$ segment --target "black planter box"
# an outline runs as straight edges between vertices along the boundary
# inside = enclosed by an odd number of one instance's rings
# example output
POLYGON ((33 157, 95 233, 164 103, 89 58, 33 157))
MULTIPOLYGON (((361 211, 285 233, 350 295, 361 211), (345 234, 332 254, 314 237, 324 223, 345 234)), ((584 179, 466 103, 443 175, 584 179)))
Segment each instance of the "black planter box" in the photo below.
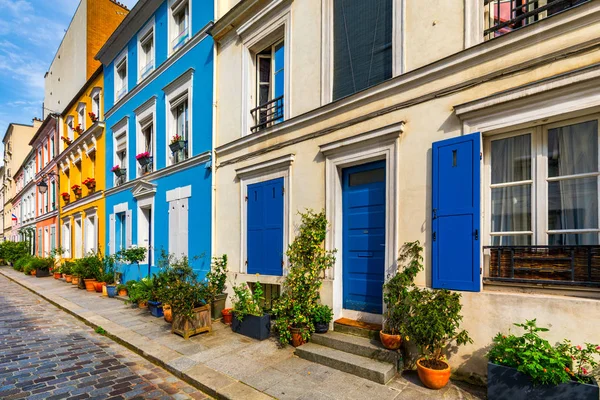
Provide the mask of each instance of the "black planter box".
POLYGON ((266 314, 260 317, 249 315, 245 315, 242 321, 238 320, 235 313, 233 313, 231 327, 233 332, 241 334, 259 340, 266 340, 270 335, 270 330, 271 326, 270 321, 270 315, 266 314))
POLYGON ((548 385, 540 385, 534 386, 529 376, 525 375, 514 368, 488 363, 487 390, 487 396, 488 400, 564 400, 568 399, 587 400, 599 400, 600 392, 597 382, 593 384, 585 384, 574 382, 563 383, 556 386, 548 385))
POLYGON ((148 307, 151 313, 154 317, 163 317, 164 315, 163 310, 162 303, 157 301, 148 301, 148 307))
POLYGON ((40 278, 42 277, 46 277, 50 276, 49 270, 47 269, 36 269, 36 277, 40 278))

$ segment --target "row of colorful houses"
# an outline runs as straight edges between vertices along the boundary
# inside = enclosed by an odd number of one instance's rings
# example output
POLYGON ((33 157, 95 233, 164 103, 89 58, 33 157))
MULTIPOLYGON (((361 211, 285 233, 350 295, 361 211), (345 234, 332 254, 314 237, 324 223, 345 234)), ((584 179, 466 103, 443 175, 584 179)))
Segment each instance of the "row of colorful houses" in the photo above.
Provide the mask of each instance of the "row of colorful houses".
MULTIPOLYGON (((31 240, 35 254, 47 254, 59 244, 69 259, 91 252, 113 253, 133 245, 149 248, 147 259, 139 268, 127 270, 125 279, 134 279, 156 270, 161 252, 193 258, 192 265, 202 276, 210 267, 210 256, 228 254, 231 284, 260 281, 276 294, 289 268, 285 252, 294 237, 301 209, 325 209, 330 225, 325 246, 337 250, 336 264, 326 275, 321 296, 338 317, 381 323, 383 282, 397 270, 398 249, 407 241, 421 240, 426 270, 416 278, 419 285, 461 291, 465 326, 475 340, 449 361, 467 374, 484 374, 484 348, 497 331, 505 331, 515 322, 537 318, 540 325, 562 324, 556 340, 590 341, 597 329, 584 323, 583 315, 600 315, 599 212, 600 159, 599 154, 600 4, 596 1, 571 1, 526 12, 507 11, 506 2, 451 0, 428 7, 402 0, 359 1, 255 0, 140 0, 130 12, 110 0, 100 0, 88 12, 113 8, 114 23, 94 30, 93 58, 88 57, 87 76, 78 87, 59 85, 77 68, 58 57, 69 42, 64 40, 46 78, 45 116, 30 128, 12 124, 5 136, 4 195, 4 240, 31 240), (19 172, 18 195, 14 188, 12 170, 19 172), (9 159, 19 147, 19 167, 9 159), (17 128, 31 133, 17 136, 17 128)), ((73 22, 65 37, 78 37, 73 22)))

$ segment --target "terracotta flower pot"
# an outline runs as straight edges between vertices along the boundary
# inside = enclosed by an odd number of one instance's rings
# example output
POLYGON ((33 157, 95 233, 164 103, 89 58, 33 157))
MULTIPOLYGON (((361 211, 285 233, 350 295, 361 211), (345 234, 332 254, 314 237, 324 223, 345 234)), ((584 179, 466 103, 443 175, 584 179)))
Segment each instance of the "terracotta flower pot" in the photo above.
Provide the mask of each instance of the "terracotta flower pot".
POLYGON ((60 279, 61 275, 60 273, 56 272, 54 272, 54 279, 60 279))
POLYGON ((94 282, 94 288, 96 292, 100 293, 102 292, 102 288, 105 283, 103 282, 94 282))
POLYGON ((399 335, 387 334, 382 331, 381 330, 379 334, 380 336, 380 340, 384 347, 391 350, 396 350, 400 348, 402 342, 402 338, 401 335, 399 335))
POLYGON ((35 276, 37 272, 36 270, 32 270, 30 273, 31 276, 35 276))
POLYGON ((87 291, 93 292, 95 291, 95 287, 96 279, 90 278, 92 279, 84 279, 84 281, 85 287, 87 291))
POLYGON ((72 283, 72 275, 65 275, 65 281, 68 283, 72 283))
POLYGON ((162 306, 163 310, 163 316, 165 321, 169 323, 172 323, 173 319, 172 309, 170 305, 166 304, 165 304, 162 306))
POLYGON ((121 297, 127 296, 128 292, 127 293, 127 289, 120 289, 118 292, 118 296, 122 296, 121 297))
POLYGON ((296 328, 292 327, 293 328, 290 328, 292 336, 292 343, 293 347, 298 347, 306 343, 306 342, 302 337, 300 328, 296 328))
POLYGON ((139 300, 141 301, 137 301, 139 302, 137 303, 139 308, 144 309, 148 308, 148 304, 147 301, 143 300, 139 300))
POLYGON ((423 362, 427 363, 428 361, 422 358, 417 361, 417 369, 419 377, 422 383, 427 387, 431 389, 440 389, 444 387, 448 382, 450 378, 451 370, 449 366, 446 362, 439 360, 435 360, 435 362, 440 364, 443 369, 437 369, 431 368, 422 364, 423 362))
POLYGON ((231 308, 226 308, 221 311, 222 317, 223 317, 222 322, 228 325, 231 325, 232 321, 232 313, 233 309, 231 308))
POLYGON ((73 285, 77 285, 79 284, 79 280, 80 278, 76 276, 72 276, 72 278, 71 282, 73 285))

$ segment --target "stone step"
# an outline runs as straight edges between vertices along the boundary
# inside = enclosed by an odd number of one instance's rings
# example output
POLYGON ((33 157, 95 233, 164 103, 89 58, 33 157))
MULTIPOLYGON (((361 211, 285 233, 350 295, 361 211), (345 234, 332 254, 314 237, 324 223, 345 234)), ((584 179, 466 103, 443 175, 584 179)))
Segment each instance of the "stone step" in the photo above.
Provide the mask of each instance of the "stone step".
POLYGON ((371 339, 379 339, 379 332, 381 329, 381 325, 375 324, 366 323, 361 321, 352 320, 347 318, 340 318, 334 322, 334 331, 351 335, 358 336, 371 339))
POLYGON ((391 380, 396 374, 396 367, 392 364, 370 359, 356 354, 348 353, 311 342, 309 342, 295 349, 295 354, 306 360, 330 367, 381 384, 385 384, 391 380))
POLYGON ((323 346, 379 361, 389 363, 395 365, 397 369, 401 368, 402 356, 400 352, 384 348, 379 340, 344 334, 335 331, 322 334, 313 334, 310 342, 323 346))

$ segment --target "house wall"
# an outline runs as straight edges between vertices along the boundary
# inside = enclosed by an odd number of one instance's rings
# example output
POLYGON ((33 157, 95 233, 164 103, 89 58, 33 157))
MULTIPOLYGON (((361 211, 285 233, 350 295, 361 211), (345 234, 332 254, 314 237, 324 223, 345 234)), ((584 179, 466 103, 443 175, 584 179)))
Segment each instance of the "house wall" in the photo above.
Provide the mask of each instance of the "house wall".
MULTIPOLYGON (((228 255, 231 283, 249 282, 280 283, 282 277, 258 276, 243 273, 242 242, 244 196, 237 171, 294 154, 290 176, 290 187, 286 189, 291 205, 289 232, 292 239, 300 219, 296 212, 309 208, 317 210, 325 209, 330 218, 341 205, 329 200, 326 170, 328 156, 321 151, 321 146, 335 144, 357 154, 383 145, 396 132, 392 154, 397 163, 389 165, 395 201, 389 205, 387 222, 393 227, 391 246, 396 249, 406 242, 418 240, 423 244, 425 269, 416 279, 417 285, 431 287, 432 143, 472 132, 467 124, 453 111, 458 105, 593 65, 600 61, 600 53, 592 43, 597 43, 599 4, 592 2, 502 37, 462 50, 463 2, 439 2, 439 13, 433 8, 406 8, 410 20, 406 33, 407 52, 404 61, 408 72, 391 80, 318 109, 319 103, 312 100, 312 111, 296 109, 296 97, 316 74, 319 40, 305 41, 314 47, 300 49, 292 43, 292 74, 291 78, 292 118, 260 133, 243 137, 240 123, 242 116, 238 87, 241 80, 241 39, 233 30, 219 39, 217 73, 217 171, 215 253, 228 255), (395 128, 383 137, 353 145, 347 140, 371 132, 382 132, 402 123, 403 128, 395 128), (440 43, 430 44, 428 37, 441 26, 446 28, 437 37, 440 43), (397 217, 389 217, 394 209, 397 217)), ((540 325, 552 325, 557 330, 548 337, 553 340, 568 336, 575 341, 592 341, 597 337, 596 326, 585 323, 583 318, 598 310, 598 301, 573 296, 593 297, 598 292, 572 293, 556 290, 552 296, 541 290, 529 288, 526 294, 515 292, 514 288, 501 288, 485 285, 480 293, 462 292, 463 325, 475 340, 473 345, 463 347, 450 356, 450 365, 464 375, 485 375, 485 353, 495 333, 508 330, 512 323, 537 318, 540 325)), ((321 300, 334 308, 335 318, 345 316, 368 319, 374 316, 343 312, 341 305, 341 248, 338 248, 336 269, 328 273, 321 292, 321 300)), ((301 2, 293 2, 291 15, 293 29, 292 42, 315 34, 304 30, 295 11, 301 2)), ((502 104, 501 109, 508 118, 521 107, 502 104)), ((327 246, 335 248, 331 238, 339 234, 333 225, 328 232, 327 246)), ((395 272, 395 261, 392 257, 385 272, 395 272)), ((532 116, 527 126, 544 123, 532 116)), ((554 99, 555 104, 569 100, 558 95, 554 99)), ((498 133, 489 127, 482 134, 489 135, 498 133)), ((591 103, 585 114, 597 113, 591 103)), ((556 119, 568 118, 558 109, 556 119)), ((482 231, 489 222, 482 216, 482 231)))

